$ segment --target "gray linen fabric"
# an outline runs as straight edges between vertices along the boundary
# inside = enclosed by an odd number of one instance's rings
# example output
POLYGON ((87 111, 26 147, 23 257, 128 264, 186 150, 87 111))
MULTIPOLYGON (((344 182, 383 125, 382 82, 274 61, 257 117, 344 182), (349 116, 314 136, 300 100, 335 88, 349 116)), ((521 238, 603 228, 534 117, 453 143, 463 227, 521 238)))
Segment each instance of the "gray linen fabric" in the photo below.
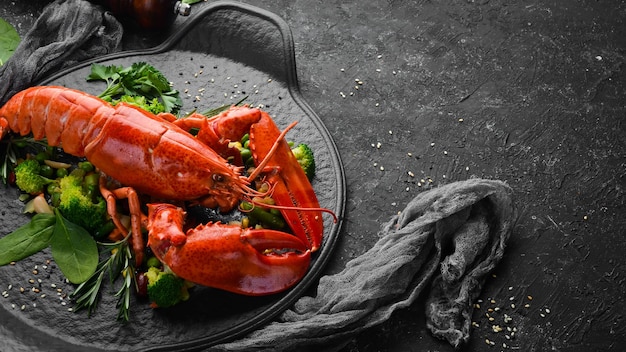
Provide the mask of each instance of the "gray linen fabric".
POLYGON ((13 95, 42 79, 48 74, 62 68, 69 67, 81 61, 119 50, 123 31, 121 24, 110 14, 105 12, 99 7, 85 0, 57 0, 46 7, 31 28, 22 39, 11 58, 0 68, 0 107, 13 95))
POLYGON ((427 300, 426 305, 427 325, 433 334, 458 348, 469 339, 472 303, 479 294, 486 278, 503 256, 506 241, 510 234, 516 217, 510 187, 501 181, 471 179, 453 183, 418 194, 399 215, 395 216, 381 228, 379 240, 369 251, 350 261, 342 272, 320 278, 316 297, 303 297, 296 302, 293 308, 285 312, 274 322, 239 340, 213 347, 211 351, 253 351, 257 350, 290 351, 316 350, 321 347, 338 346, 358 333, 387 320, 394 311, 411 305, 425 289, 427 300))

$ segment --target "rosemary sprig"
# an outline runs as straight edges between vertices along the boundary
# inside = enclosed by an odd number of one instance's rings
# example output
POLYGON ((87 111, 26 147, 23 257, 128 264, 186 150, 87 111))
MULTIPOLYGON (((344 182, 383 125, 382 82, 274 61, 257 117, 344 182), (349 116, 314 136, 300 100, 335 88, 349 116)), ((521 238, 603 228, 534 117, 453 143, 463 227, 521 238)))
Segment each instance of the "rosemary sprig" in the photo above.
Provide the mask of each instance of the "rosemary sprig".
POLYGON ((24 137, 16 137, 11 135, 10 138, 6 138, 0 142, 6 145, 5 153, 2 158, 2 162, 0 166, 0 178, 5 185, 8 183, 9 175, 13 169, 14 166, 17 162, 17 157, 16 148, 23 148, 29 146, 47 146, 47 139, 35 140, 32 136, 24 137))
POLYGON ((106 259, 100 262, 96 270, 92 276, 80 285, 71 293, 70 297, 75 299, 76 305, 74 310, 77 311, 87 308, 89 317, 95 311, 99 301, 101 288, 105 275, 107 272, 112 286, 121 273, 124 277, 122 285, 115 295, 118 299, 117 304, 119 320, 128 321, 129 319, 130 300, 131 290, 135 283, 134 270, 132 263, 132 253, 128 241, 130 234, 126 238, 114 243, 98 243, 103 247, 103 251, 110 251, 111 255, 106 259))

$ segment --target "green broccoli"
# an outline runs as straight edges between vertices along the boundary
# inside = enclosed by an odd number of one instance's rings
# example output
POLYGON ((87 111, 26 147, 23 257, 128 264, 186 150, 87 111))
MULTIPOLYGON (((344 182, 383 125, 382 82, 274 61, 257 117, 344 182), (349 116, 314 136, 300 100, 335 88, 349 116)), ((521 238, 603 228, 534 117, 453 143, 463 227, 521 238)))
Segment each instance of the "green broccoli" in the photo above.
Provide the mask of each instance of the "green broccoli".
MULTIPOLYGON (((54 191, 58 196, 52 195, 53 201, 53 205, 57 206, 62 215, 69 221, 84 228, 91 234, 95 233, 103 227, 108 222, 107 207, 105 200, 99 193, 93 191, 86 181, 92 178, 88 176, 84 177, 82 172, 73 172, 68 175, 58 180, 58 187, 54 191)), ((89 174, 93 176, 98 174, 89 174)))
POLYGON ((313 152, 311 148, 306 144, 302 144, 302 143, 291 149, 298 162, 301 166, 305 172, 309 180, 312 180, 315 174, 315 162, 313 152))
POLYGON ((163 104, 156 97, 149 100, 142 96, 122 95, 118 101, 114 101, 114 105, 120 102, 124 102, 128 104, 136 106, 142 109, 150 112, 154 114, 158 114, 164 112, 165 112, 165 108, 163 104))
POLYGON ((30 194, 37 194, 43 192, 45 186, 53 181, 41 175, 41 166, 37 160, 33 159, 27 159, 17 165, 14 170, 16 179, 15 180, 16 184, 21 190, 30 194))
POLYGON ((163 270, 163 271, 156 267, 150 267, 145 274, 148 280, 147 290, 148 296, 154 308, 158 307, 165 308, 173 306, 183 301, 186 301, 189 297, 188 287, 185 280, 177 276, 167 269, 163 270))

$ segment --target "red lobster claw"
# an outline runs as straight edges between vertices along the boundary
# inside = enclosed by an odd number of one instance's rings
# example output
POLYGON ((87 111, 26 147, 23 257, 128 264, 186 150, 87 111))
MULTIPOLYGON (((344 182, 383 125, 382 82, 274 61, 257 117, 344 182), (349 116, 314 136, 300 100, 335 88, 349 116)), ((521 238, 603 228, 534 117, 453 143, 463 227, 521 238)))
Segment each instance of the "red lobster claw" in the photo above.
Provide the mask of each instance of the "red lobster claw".
POLYGON ((268 230, 243 229, 239 226, 214 223, 198 226, 183 233, 183 225, 185 213, 181 208, 168 204, 148 204, 148 222, 149 238, 148 244, 158 259, 167 264, 178 276, 198 284, 241 294, 254 296, 271 294, 285 290, 299 281, 307 272, 310 262, 310 252, 307 245, 295 236, 280 231, 268 230))

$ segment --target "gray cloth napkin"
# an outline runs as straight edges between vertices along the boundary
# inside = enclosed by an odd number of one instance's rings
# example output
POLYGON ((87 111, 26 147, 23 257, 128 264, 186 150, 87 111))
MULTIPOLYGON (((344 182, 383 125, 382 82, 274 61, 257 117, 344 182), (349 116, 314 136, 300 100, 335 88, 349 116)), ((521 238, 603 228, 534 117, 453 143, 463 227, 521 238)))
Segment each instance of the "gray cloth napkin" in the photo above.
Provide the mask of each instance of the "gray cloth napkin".
POLYGON ((31 28, 22 39, 11 58, 0 68, 0 107, 13 95, 42 79, 48 74, 62 68, 69 67, 84 60, 119 50, 123 31, 121 24, 110 14, 105 12, 99 7, 84 0, 57 0, 47 6, 31 28))
POLYGON ((379 240, 369 251, 350 261, 341 273, 320 278, 316 297, 303 297, 296 302, 293 308, 281 314, 277 320, 239 340, 213 347, 210 351, 253 351, 257 350, 290 351, 316 350, 321 346, 336 346, 359 333, 388 319, 395 310, 411 305, 423 291, 427 290, 426 312, 427 326, 435 336, 447 340, 453 347, 459 347, 469 339, 472 304, 480 292, 485 279, 503 256, 506 241, 510 234, 516 218, 511 189, 504 182, 481 179, 471 179, 453 183, 418 194, 401 213, 382 226, 379 240))

